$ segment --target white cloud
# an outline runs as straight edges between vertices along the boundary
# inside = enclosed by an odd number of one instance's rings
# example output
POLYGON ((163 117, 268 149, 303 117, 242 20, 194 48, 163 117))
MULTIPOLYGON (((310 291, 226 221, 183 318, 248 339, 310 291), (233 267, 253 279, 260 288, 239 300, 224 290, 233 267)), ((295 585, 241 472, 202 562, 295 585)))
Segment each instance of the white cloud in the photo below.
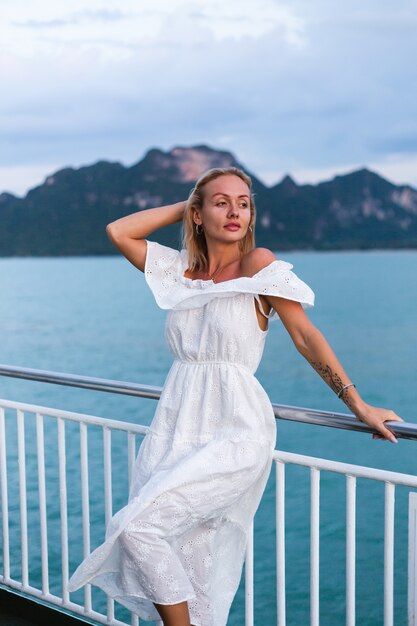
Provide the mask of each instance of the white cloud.
POLYGON ((250 0, 236 0, 226 3, 215 0, 208 2, 200 0, 155 0, 139 7, 135 0, 125 0, 121 3, 114 0, 107 1, 105 8, 101 0, 89 0, 88 6, 84 0, 69 0, 64 5, 42 0, 30 0, 23 5, 21 1, 5 6, 3 13, 2 41, 5 49, 25 58, 35 53, 50 51, 51 44, 58 49, 68 43, 72 44, 76 41, 83 46, 96 45, 102 51, 111 54, 112 42, 129 46, 151 42, 164 43, 164 38, 181 45, 197 41, 195 31, 208 33, 213 43, 223 40, 239 40, 243 37, 256 39, 273 30, 277 25, 281 27, 289 44, 303 46, 303 20, 285 5, 278 5, 272 0, 260 0, 256 5, 250 0))
POLYGON ((0 165, 7 168, 38 168, 40 163, 89 163, 104 159, 134 162, 149 148, 202 143, 231 150, 253 173, 270 172, 276 182, 279 172, 314 174, 343 171, 377 163, 412 174, 410 165, 417 154, 416 87, 416 2, 400 0, 394 5, 386 0, 351 1, 340 15, 338 5, 327 0, 286 2, 275 0, 250 1, 162 0, 138 4, 136 0, 74 0, 59 4, 46 0, 17 0, 2 7, 0 49, 3 59, 0 134, 0 165))

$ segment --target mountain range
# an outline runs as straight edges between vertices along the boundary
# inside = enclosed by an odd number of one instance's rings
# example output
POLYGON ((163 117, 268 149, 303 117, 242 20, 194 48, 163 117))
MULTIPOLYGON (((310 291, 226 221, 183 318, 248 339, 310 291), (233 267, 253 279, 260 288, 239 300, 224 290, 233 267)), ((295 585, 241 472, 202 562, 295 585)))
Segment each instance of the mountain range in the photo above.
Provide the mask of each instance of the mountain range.
MULTIPOLYGON (((198 145, 190 147, 177 146, 166 152, 156 148, 148 150, 143 159, 128 168, 118 162, 102 161, 78 168, 66 167, 48 176, 43 183, 29 190, 23 199, 6 192, 0 193, 0 256, 52 256, 120 254, 105 235, 106 224, 129 213, 186 200, 197 178, 208 168, 234 166, 240 167, 251 176, 257 209, 256 228, 256 245, 276 250, 333 250, 387 248, 417 248, 417 190, 409 185, 395 185, 369 169, 363 168, 317 184, 297 184, 289 174, 269 188, 234 157, 231 152, 215 149, 206 145, 198 145)), ((178 248, 180 244, 180 224, 174 224, 151 236, 161 243, 178 248)))

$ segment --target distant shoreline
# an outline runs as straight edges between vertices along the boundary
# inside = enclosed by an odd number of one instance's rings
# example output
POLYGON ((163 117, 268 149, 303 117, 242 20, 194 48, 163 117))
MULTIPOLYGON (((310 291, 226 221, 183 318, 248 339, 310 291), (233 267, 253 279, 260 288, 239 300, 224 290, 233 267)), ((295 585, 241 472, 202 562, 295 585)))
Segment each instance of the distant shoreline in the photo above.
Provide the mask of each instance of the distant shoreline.
MULTIPOLYGON (((296 253, 311 254, 322 254, 357 253, 382 253, 414 252, 417 253, 417 248, 398 247, 400 248, 375 248, 339 249, 287 249, 279 251, 272 251, 276 254, 284 255, 296 253)), ((121 261, 127 261, 119 252, 114 254, 91 254, 69 255, 0 255, 0 260, 11 259, 71 259, 102 258, 120 258, 121 261)))

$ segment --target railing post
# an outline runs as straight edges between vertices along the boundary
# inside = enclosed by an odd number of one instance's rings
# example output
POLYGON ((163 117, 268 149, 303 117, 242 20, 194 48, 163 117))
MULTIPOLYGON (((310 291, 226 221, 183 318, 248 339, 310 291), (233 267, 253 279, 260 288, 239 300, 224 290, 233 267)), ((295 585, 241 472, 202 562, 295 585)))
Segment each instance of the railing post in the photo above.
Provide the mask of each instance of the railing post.
POLYGON ((10 556, 9 533, 9 517, 8 494, 7 464, 6 453, 6 440, 5 417, 5 412, 3 408, 0 408, 0 486, 1 498, 2 520, 3 559, 3 582, 8 582, 10 578, 10 556))
POLYGON ((356 568, 356 477, 348 474, 346 477, 346 626, 355 626, 356 622, 356 607, 355 592, 356 578, 355 580, 356 568))
POLYGON ((409 513, 408 536, 408 626, 417 626, 417 492, 409 492, 409 513))
POLYGON ((285 463, 276 460, 276 554, 276 584, 277 588, 276 592, 277 600, 277 626, 286 626, 286 593, 285 570, 285 463))
MULTIPOLYGON (((112 469, 111 436, 112 430, 106 426, 103 429, 103 451, 104 473, 104 499, 105 521, 106 532, 110 520, 112 516, 112 511, 113 507, 112 500, 113 499, 112 492, 112 469)), ((114 603, 114 599, 107 595, 107 617, 110 623, 114 620, 115 614, 114 603)))
POLYGON ((65 430, 65 420, 59 417, 57 421, 58 449, 58 462, 59 480, 60 502, 60 517, 61 539, 61 551, 62 591, 62 596, 64 604, 69 601, 69 593, 67 588, 69 575, 68 552, 68 518, 67 495, 66 470, 66 453, 65 430))
POLYGON ((310 521, 311 525, 310 536, 310 626, 319 626, 319 535, 320 531, 319 524, 320 490, 320 470, 315 467, 311 467, 310 477, 311 487, 311 508, 310 521))
POLYGON ((26 468, 25 437, 24 411, 18 409, 17 414, 18 453, 19 479, 20 513, 21 545, 22 588, 26 589, 29 584, 28 544, 27 506, 26 468))
POLYGON ((385 484, 385 519, 384 542, 384 626, 394 626, 394 515, 395 493, 395 484, 387 481, 385 484))
POLYGON ((38 483, 39 505, 41 540, 41 558, 42 580, 42 592, 45 596, 49 594, 49 573, 48 550, 47 510, 46 491, 45 460, 44 435, 44 428, 43 415, 37 411, 36 416, 37 457, 38 469, 38 483))
MULTIPOLYGON (((90 514, 89 491, 89 476, 88 453, 88 429, 87 424, 80 422, 79 426, 80 446, 81 487, 82 515, 83 545, 83 557, 87 558, 91 550, 90 537, 90 514)), ((91 585, 87 584, 84 588, 84 604, 87 614, 92 610, 92 598, 91 585)))

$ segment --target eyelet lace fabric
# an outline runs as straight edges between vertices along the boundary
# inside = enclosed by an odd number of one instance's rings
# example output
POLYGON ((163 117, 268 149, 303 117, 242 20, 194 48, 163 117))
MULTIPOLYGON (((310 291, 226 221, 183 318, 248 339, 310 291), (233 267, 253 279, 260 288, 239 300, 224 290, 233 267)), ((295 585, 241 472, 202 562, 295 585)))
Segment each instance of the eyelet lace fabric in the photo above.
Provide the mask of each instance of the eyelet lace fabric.
MULTIPOLYGON (((186 278, 183 274, 188 266, 186 249, 179 251, 147 239, 145 278, 160 308, 167 309, 165 336, 173 360, 151 423, 138 451, 127 504, 110 518, 103 543, 81 562, 69 580, 68 590, 73 591, 88 583, 95 585, 143 619, 163 625, 153 603, 172 604, 187 600, 192 624, 196 626, 226 626, 231 604, 240 582, 249 528, 258 507, 270 473, 277 432, 275 418, 269 397, 255 376, 263 351, 268 330, 260 330, 254 302, 263 293, 299 301, 305 309, 314 305, 314 292, 291 271, 293 265, 278 259, 251 277, 242 277, 221 283, 186 278)), ((277 319, 276 312, 272 309, 268 319, 277 319)))

